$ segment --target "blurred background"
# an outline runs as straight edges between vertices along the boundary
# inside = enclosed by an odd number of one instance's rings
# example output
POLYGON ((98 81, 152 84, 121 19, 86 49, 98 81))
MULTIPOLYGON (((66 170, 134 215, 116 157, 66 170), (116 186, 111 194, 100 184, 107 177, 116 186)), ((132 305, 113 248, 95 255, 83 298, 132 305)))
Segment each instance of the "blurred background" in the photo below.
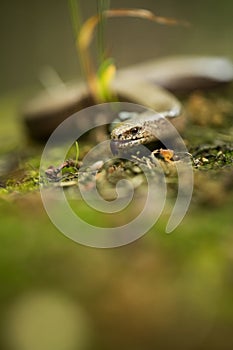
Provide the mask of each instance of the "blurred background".
MULTIPOLYGON (((39 193, 32 193, 12 198, 0 197, 0 304, 1 348, 12 350, 39 350, 132 349, 136 350, 167 349, 225 350, 233 348, 233 226, 232 213, 233 207, 232 192, 219 199, 216 186, 208 187, 209 177, 203 175, 201 191, 206 191, 201 204, 197 204, 194 199, 184 220, 172 235, 165 235, 164 230, 168 216, 164 215, 155 227, 144 237, 131 245, 111 250, 101 250, 80 246, 62 235, 50 222, 41 203, 39 193)), ((0 4, 0 120, 1 164, 6 150, 20 148, 25 139, 18 115, 18 106, 42 87, 39 78, 44 66, 52 66, 64 81, 80 79, 81 75, 76 52, 68 4, 65 0, 51 0, 47 2, 23 0, 16 2, 2 0, 0 4)), ((190 28, 161 26, 141 19, 110 19, 107 24, 107 45, 119 68, 146 60, 168 55, 185 54, 216 55, 233 58, 232 38, 233 34, 233 2, 229 0, 197 0, 189 2, 184 0, 111 0, 111 8, 129 7, 146 8, 159 15, 188 20, 191 24, 190 28)), ((96 1, 80 1, 83 20, 97 12, 96 1)))
MULTIPOLYGON (((221 55, 229 57, 233 57, 232 37, 233 33, 232 16, 233 6, 232 1, 228 0, 219 1, 215 0, 198 0, 191 2, 183 0, 166 0, 160 1, 147 0, 143 1, 137 0, 111 0, 111 8, 129 7, 146 8, 161 16, 174 17, 178 19, 185 19, 191 23, 190 28, 168 26, 164 26, 140 19, 119 18, 109 19, 107 26, 107 46, 110 53, 115 59, 118 67, 166 55, 184 54, 188 53, 221 55)), ((19 88, 32 86, 38 84, 38 77, 41 69, 48 65, 53 67, 64 80, 76 79, 80 74, 77 56, 74 45, 74 39, 68 6, 68 1, 62 0, 52 0, 47 3, 23 0, 19 3, 13 2, 1 1, 0 22, 1 53, 0 60, 0 89, 1 93, 19 88)), ((96 1, 80 1, 83 20, 97 12, 96 1)))

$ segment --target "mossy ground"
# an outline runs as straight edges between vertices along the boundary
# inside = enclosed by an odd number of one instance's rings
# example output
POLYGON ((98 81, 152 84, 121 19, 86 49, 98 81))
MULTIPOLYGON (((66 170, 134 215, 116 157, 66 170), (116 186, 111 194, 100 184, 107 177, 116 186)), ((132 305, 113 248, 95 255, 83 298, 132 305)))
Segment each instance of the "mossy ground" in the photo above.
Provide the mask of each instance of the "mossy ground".
MULTIPOLYGON (((218 181, 222 171, 226 168, 229 172, 232 170, 233 158, 233 126, 232 122, 233 114, 233 105, 232 101, 233 91, 233 86, 229 86, 209 92, 195 92, 185 96, 180 96, 183 101, 186 110, 187 122, 186 128, 183 136, 190 154, 195 172, 200 171, 208 171, 205 176, 215 178, 219 172, 218 181)), ((1 157, 0 188, 0 195, 15 194, 25 193, 39 190, 39 184, 48 180, 52 182, 51 176, 46 176, 42 179, 39 175, 40 156, 43 146, 39 146, 29 142, 23 134, 22 125, 19 120, 15 118, 16 112, 14 100, 13 101, 6 99, 3 102, 3 127, 2 131, 3 139, 3 148, 1 157), (11 135, 10 140, 15 139, 11 144, 5 137, 8 130, 11 135)), ((111 178, 115 177, 116 181, 119 176, 133 179, 136 175, 134 171, 135 159, 134 162, 115 161, 107 164, 98 165, 97 173, 103 173, 99 177, 104 182, 103 186, 111 186, 111 178), (107 177, 102 175, 107 173, 107 177)), ((66 156, 73 161, 66 165, 55 174, 54 181, 59 182, 64 186, 66 181, 68 186, 75 185, 78 181, 78 176, 84 178, 83 174, 79 174, 78 166, 75 163, 75 148, 66 156)), ((175 178, 176 174, 172 169, 172 164, 167 162, 163 157, 159 156, 159 161, 164 169, 168 178, 175 178)), ((86 144, 81 146, 81 158, 82 156, 82 149, 88 150, 92 145, 86 144)), ((62 164, 50 164, 56 169, 62 164)))
MULTIPOLYGON (((49 220, 41 202, 38 182, 43 181, 46 186, 66 186, 69 192, 77 187, 78 166, 63 168, 60 181, 51 181, 47 178, 39 179, 39 165, 43 147, 29 142, 21 123, 16 115, 19 97, 2 99, 1 139, 2 147, 0 159, 0 208, 1 212, 0 263, 1 287, 0 302, 3 332, 7 325, 5 317, 24 296, 52 292, 72 300, 75 308, 82 308, 86 317, 90 320, 88 331, 91 349, 146 348, 167 348, 175 347, 187 350, 191 345, 196 349, 229 349, 232 345, 233 304, 232 299, 233 288, 232 277, 233 256, 232 252, 233 170, 232 132, 233 128, 232 87, 209 94, 199 92, 194 95, 183 98, 189 118, 184 137, 188 149, 191 154, 194 173, 194 192, 189 210, 179 227, 170 236, 164 233, 171 206, 176 194, 176 174, 173 163, 178 160, 168 162, 158 159, 166 174, 170 200, 159 220, 146 236, 130 245, 112 250, 99 250, 81 246, 63 236, 49 220), (219 117, 210 119, 214 110, 219 117), (208 112, 205 120, 206 111, 206 104, 208 112)), ((144 180, 140 170, 136 164, 119 160, 96 169, 99 183, 109 186, 100 188, 107 198, 111 199, 116 180, 129 177, 135 182, 135 187, 139 191, 144 180)), ((114 223, 112 215, 103 217, 99 212, 90 211, 83 201, 74 199, 70 204, 83 219, 95 224, 103 225, 124 223, 125 217, 118 217, 114 223)), ((93 180, 82 173, 84 186, 93 180)), ((135 214, 135 208, 129 209, 127 215, 135 214)), ((75 160, 75 150, 67 157, 75 160)), ((82 160, 82 146, 80 145, 80 156, 82 160)), ((51 165, 57 168, 61 163, 51 165)))

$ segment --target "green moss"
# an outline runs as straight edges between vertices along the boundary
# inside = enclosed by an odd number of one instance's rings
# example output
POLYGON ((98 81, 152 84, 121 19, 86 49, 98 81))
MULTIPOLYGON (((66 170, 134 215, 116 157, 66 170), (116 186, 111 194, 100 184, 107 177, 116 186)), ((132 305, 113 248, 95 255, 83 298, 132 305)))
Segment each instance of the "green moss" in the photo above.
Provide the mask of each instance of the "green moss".
POLYGON ((24 194, 29 192, 36 191, 39 189, 39 175, 38 171, 34 170, 25 170, 24 173, 20 179, 11 178, 7 180, 4 187, 0 189, 0 195, 4 195, 12 193, 20 193, 24 194))
POLYGON ((221 146, 212 146, 198 147, 197 149, 192 152, 193 156, 193 161, 194 167, 195 167, 201 170, 215 170, 219 169, 220 170, 226 167, 232 166, 233 164, 233 145, 223 145, 221 146))

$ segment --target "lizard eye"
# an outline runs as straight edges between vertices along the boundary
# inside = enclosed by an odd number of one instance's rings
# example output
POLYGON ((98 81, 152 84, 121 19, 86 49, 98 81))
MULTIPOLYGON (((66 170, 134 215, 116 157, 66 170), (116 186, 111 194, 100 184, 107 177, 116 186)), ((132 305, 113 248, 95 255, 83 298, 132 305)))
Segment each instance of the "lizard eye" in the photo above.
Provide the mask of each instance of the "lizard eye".
POLYGON ((131 131, 132 135, 136 135, 138 133, 139 129, 138 127, 135 127, 131 129, 131 131))

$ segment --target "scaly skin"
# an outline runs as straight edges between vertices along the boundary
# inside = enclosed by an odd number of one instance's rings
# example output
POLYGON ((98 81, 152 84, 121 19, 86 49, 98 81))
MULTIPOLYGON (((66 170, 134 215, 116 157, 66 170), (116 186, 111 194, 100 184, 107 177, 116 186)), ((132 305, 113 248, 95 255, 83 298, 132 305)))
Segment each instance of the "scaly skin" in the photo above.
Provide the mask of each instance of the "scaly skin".
POLYGON ((134 113, 129 113, 129 118, 125 121, 116 125, 113 129, 111 133, 111 145, 112 151, 116 154, 118 150, 133 147, 141 144, 145 144, 171 136, 173 129, 169 128, 168 125, 167 119, 171 120, 181 114, 181 109, 177 108, 172 110, 166 111, 160 113, 152 112, 145 112, 140 114, 134 113))

